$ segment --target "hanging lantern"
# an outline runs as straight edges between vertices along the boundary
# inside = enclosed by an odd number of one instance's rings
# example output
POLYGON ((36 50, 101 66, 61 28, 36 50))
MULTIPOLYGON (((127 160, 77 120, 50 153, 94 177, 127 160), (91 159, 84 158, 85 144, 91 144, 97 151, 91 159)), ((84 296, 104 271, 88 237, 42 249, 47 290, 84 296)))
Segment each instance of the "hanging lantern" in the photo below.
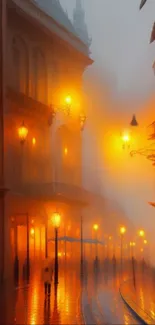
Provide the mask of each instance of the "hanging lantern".
POLYGON ((28 130, 24 123, 24 120, 21 126, 21 127, 18 128, 18 133, 21 144, 25 144, 24 143, 26 140, 28 134, 28 130))
POLYGON ((130 123, 130 125, 134 127, 137 126, 138 126, 138 121, 137 123, 136 116, 134 114, 130 123))
POLYGON ((85 126, 86 120, 86 115, 84 114, 80 114, 80 123, 81 131, 83 131, 85 126))

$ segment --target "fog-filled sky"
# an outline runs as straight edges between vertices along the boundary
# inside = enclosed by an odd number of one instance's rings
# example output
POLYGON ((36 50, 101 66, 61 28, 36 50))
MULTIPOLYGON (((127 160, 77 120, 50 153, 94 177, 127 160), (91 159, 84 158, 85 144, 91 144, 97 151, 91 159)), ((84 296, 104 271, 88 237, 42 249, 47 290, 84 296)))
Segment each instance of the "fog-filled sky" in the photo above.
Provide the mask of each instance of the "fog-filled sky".
MULTIPOLYGON (((91 79, 92 85, 92 92, 88 86, 87 93, 90 100, 87 126, 85 132, 84 154, 87 173, 85 172, 89 189, 95 190, 118 203, 125 212, 126 216, 135 223, 136 228, 140 227, 144 227, 148 233, 148 237, 154 241, 154 209, 148 205, 148 201, 154 201, 154 170, 150 163, 146 158, 139 156, 131 159, 130 155, 130 151, 123 151, 121 145, 118 150, 117 142, 121 141, 120 135, 122 130, 119 122, 123 114, 128 126, 133 113, 136 113, 140 125, 135 136, 135 140, 140 139, 136 149, 144 146, 144 139, 141 138, 142 132, 146 125, 154 119, 154 107, 155 77, 153 72, 152 65, 155 59, 155 43, 149 44, 151 32, 155 17, 155 0, 148 0, 143 9, 139 11, 140 0, 82 0, 86 15, 86 20, 89 33, 92 38, 92 47, 91 45, 92 57, 95 62, 92 67, 87 68, 90 74, 90 78, 86 77, 86 85, 91 79), (106 92, 108 86, 117 97, 106 92), (93 97, 93 93, 94 89, 98 90, 95 100, 93 97), (152 98, 151 114, 149 110, 149 102, 152 98), (144 110, 143 122, 141 116, 144 110), (92 112, 89 111, 92 105, 92 112), (114 113, 117 120, 114 119, 114 113), (89 173, 92 168, 93 172, 89 173)), ((68 12, 69 17, 72 18, 73 10, 76 0, 60 0, 62 5, 68 12)), ((148 137, 144 135, 146 138, 145 145, 148 137)))
MULTIPOLYGON (((92 44, 91 48, 93 57, 95 61, 95 65, 107 70, 113 80, 113 84, 112 85, 120 96, 131 96, 138 100, 146 96, 151 92, 152 94, 155 84, 155 80, 152 68, 152 64, 155 58, 155 48, 154 44, 149 44, 150 35, 155 16, 155 0, 149 0, 140 12, 139 9, 140 0, 82 0, 86 15, 86 20, 90 36, 92 36, 92 44)), ((69 17, 72 18, 73 9, 75 6, 75 0, 61 0, 62 5, 68 12, 69 17)))

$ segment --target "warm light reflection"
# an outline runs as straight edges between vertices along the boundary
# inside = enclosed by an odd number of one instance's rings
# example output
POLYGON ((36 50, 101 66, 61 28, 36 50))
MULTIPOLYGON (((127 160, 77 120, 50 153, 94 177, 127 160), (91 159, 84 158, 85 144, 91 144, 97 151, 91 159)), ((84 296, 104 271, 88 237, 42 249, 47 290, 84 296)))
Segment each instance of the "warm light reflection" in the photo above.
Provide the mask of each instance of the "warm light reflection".
POLYGON ((34 286, 33 286, 30 298, 29 305, 30 310, 29 317, 29 324, 32 325, 37 325, 38 323, 38 313, 36 311, 38 310, 39 300, 39 284, 38 279, 35 279, 34 282, 34 286))
POLYGON ((127 229, 123 226, 121 227, 120 228, 120 233, 121 235, 125 234, 126 230, 127 229))
POLYGON ((140 237, 144 237, 145 233, 144 230, 139 230, 139 235, 140 237))
POLYGON ((112 236, 109 236, 109 240, 112 240, 112 236))
POLYGON ((60 252, 58 252, 58 257, 62 257, 62 253, 60 252))
POLYGON ((128 142, 130 141, 130 138, 128 134, 126 133, 122 135, 122 138, 123 142, 127 143, 128 142))
POLYGON ((61 219, 60 214, 58 212, 54 212, 52 216, 51 220, 53 224, 54 228, 59 228, 61 219))
POLYGON ((94 224, 93 227, 93 228, 96 232, 99 228, 98 224, 94 224))
POLYGON ((145 238, 144 243, 145 244, 149 243, 148 242, 145 238))
POLYGON ((66 95, 65 102, 67 105, 71 105, 72 101, 72 98, 69 94, 67 97, 66 95))

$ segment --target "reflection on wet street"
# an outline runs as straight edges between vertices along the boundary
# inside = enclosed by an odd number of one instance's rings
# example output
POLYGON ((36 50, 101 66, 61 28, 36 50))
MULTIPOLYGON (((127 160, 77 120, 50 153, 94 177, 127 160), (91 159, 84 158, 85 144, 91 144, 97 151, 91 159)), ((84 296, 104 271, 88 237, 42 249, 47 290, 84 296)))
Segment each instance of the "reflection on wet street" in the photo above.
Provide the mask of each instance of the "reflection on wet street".
POLYGON ((52 288, 51 297, 45 299, 44 286, 40 276, 39 272, 34 273, 29 286, 19 289, 13 292, 11 297, 9 297, 9 292, 6 298, 5 305, 5 310, 3 307, 4 314, 1 318, 1 324, 29 324, 33 325, 38 324, 75 324, 77 323, 82 324, 80 316, 80 311, 78 307, 80 302, 80 297, 81 291, 80 280, 78 275, 76 269, 71 270, 61 271, 60 270, 59 283, 56 287, 53 283, 52 288))
MULTIPOLYGON (((135 318, 123 301, 120 295, 119 291, 121 279, 119 270, 114 270, 111 264, 108 268, 101 267, 99 272, 95 272, 92 264, 84 268, 84 277, 81 283, 79 266, 68 265, 68 267, 61 266, 59 276, 59 284, 56 286, 52 285, 51 297, 45 299, 44 288, 40 273, 37 269, 32 275, 29 285, 21 287, 16 290, 6 292, 3 296, 1 294, 1 324, 29 324, 33 325, 38 324, 83 324, 84 322, 82 314, 83 309, 81 306, 81 298, 85 293, 87 296, 87 305, 89 305, 89 311, 87 307, 87 314, 91 309, 91 313, 96 324, 140 324, 140 321, 135 318)), ((137 287, 134 293, 142 307, 150 310, 151 314, 155 316, 155 304, 153 299, 146 299, 146 294, 150 293, 152 283, 150 279, 150 283, 147 287, 148 282, 147 275, 143 276, 138 274, 137 287), (148 291, 144 291, 143 282, 144 284, 148 291)), ((127 289, 133 291, 132 286, 128 285, 127 289)), ((129 279, 129 274, 126 273, 124 277, 129 279)), ((152 298, 153 296, 153 288, 152 290, 152 298)), ((86 319, 86 315, 84 315, 84 319, 86 319)))
MULTIPOLYGON (((99 276, 96 273, 96 278, 90 277, 88 283, 88 293, 89 297, 92 296, 91 303, 94 308, 95 316, 96 320, 98 319, 99 313, 102 314, 103 324, 140 324, 140 321, 135 318, 133 314, 129 309, 124 303, 120 295, 119 291, 121 280, 120 273, 116 271, 115 272, 110 264, 108 267, 102 269, 99 276), (95 310, 96 305, 96 312, 95 310)), ((129 276, 126 273, 125 277, 129 276)))

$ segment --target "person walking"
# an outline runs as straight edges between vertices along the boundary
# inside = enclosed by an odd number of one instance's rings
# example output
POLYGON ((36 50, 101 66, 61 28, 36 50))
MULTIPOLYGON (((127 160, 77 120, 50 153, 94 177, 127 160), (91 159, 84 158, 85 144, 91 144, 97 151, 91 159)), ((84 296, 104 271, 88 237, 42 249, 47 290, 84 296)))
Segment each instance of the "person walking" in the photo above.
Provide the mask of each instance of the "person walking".
POLYGON ((51 284, 53 277, 53 269, 48 266, 47 265, 44 269, 43 276, 44 283, 45 295, 46 295, 50 296, 51 292, 51 284))

